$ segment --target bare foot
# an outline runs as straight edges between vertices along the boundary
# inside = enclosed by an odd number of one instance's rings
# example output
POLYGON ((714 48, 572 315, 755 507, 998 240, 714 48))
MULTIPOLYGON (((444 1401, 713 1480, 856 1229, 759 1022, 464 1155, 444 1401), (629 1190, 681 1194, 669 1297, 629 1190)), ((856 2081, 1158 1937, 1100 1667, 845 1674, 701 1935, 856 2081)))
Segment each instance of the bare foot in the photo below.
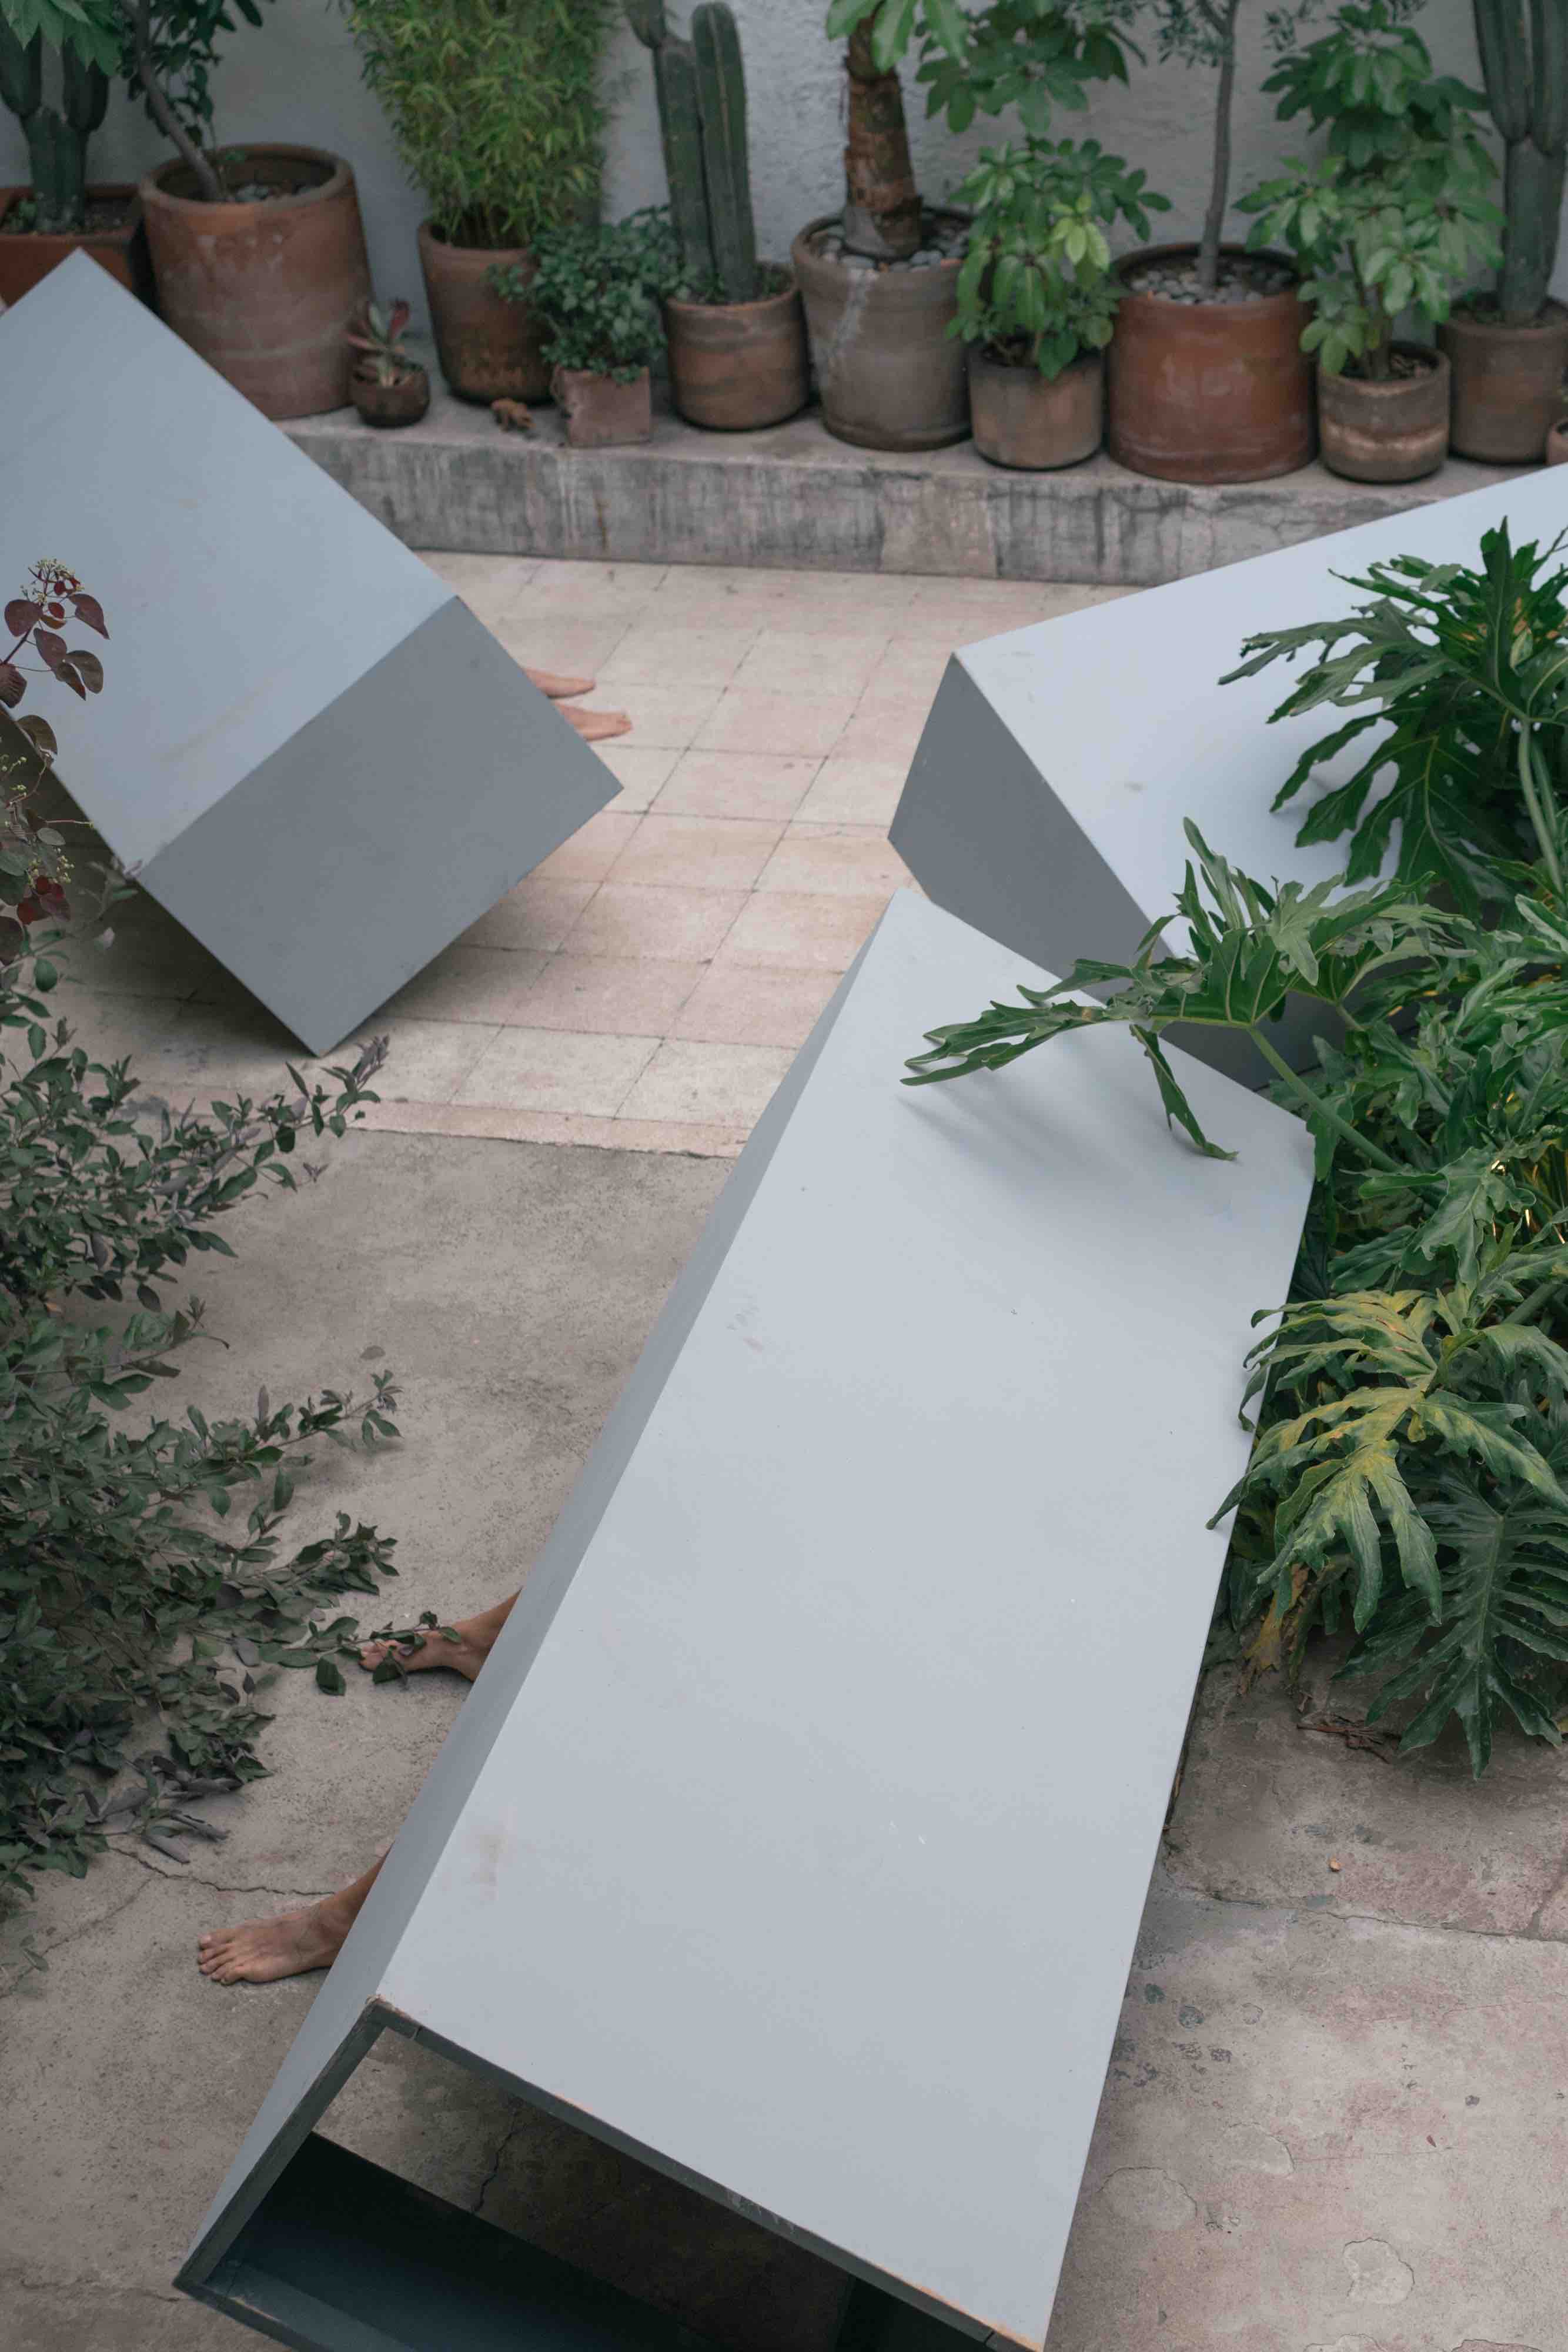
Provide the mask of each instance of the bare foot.
POLYGON ((591 678, 579 678, 527 667, 524 673, 538 690, 551 699, 570 699, 592 691, 595 681, 591 678))
POLYGON ((590 742, 624 735, 632 730, 632 721, 624 712, 586 711, 566 708, 561 713, 584 740, 590 742))
POLYGON ((514 1596, 491 1609, 468 1619, 455 1622, 450 1630, 457 1638, 453 1642, 438 1628, 421 1628, 418 1635, 406 1641, 381 1640, 363 1644, 359 1653, 361 1667, 371 1672, 391 1655, 406 1673, 434 1668, 450 1668, 472 1682, 477 1675, 511 1610, 514 1596))
POLYGON ((198 1964, 202 1974, 219 1984, 264 1983, 331 1966, 360 1906, 347 1894, 328 1897, 306 1909, 204 1934, 198 1940, 198 1964))

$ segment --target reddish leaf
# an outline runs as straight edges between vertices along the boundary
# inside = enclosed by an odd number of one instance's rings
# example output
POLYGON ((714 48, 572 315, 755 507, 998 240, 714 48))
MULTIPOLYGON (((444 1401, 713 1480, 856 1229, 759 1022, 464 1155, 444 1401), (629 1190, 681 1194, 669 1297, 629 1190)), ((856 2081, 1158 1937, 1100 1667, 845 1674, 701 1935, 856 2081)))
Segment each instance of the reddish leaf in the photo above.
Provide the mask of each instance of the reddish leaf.
POLYGON ((48 667, 57 673, 58 665, 66 656, 67 649, 64 638, 40 626, 35 630, 34 643, 38 655, 48 667))
POLYGON ((87 688, 69 658, 62 658, 54 666, 53 674, 57 681, 66 685, 82 699, 86 699, 87 688))
POLYGON ((39 717, 30 715, 16 722, 18 728, 27 735, 40 752, 47 758, 52 759, 57 751, 57 741, 53 730, 47 721, 39 717))
POLYGON ((104 680, 103 665, 96 655, 86 648, 73 648, 67 657, 89 691, 96 693, 101 691, 104 680))
POLYGON ((387 340, 391 341, 395 340, 408 325, 411 315, 411 307, 407 300, 398 299, 392 305, 387 331, 387 340))
POLYGON ((43 615, 43 609, 40 604, 23 599, 14 599, 5 604, 4 614, 5 627, 15 636, 24 635, 43 615))
POLYGON ((71 600, 77 619, 108 638, 109 635, 101 605, 96 598, 83 592, 73 593, 71 600))
POLYGON ((39 919, 42 911, 36 900, 29 897, 19 901, 14 911, 16 919, 25 926, 39 919))
POLYGON ((26 681, 21 672, 10 662, 0 662, 0 706, 9 709, 16 707, 26 692, 26 681))
POLYGON ((50 600, 46 606, 47 617, 57 623, 63 623, 67 617, 64 604, 57 600, 50 600))

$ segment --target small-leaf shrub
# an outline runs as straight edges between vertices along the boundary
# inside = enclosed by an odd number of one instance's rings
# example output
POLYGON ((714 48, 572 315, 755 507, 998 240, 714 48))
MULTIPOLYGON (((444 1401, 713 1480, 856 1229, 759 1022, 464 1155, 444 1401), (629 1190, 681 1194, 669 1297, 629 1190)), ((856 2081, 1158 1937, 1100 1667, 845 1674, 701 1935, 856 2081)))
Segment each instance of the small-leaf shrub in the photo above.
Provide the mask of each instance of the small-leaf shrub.
POLYGON ((537 268, 531 277, 513 268, 493 269, 490 281, 506 299, 526 301, 545 331, 544 357, 551 366, 631 382, 653 362, 664 345, 662 299, 679 289, 684 276, 679 249, 665 212, 652 207, 604 226, 570 226, 541 232, 536 241, 537 268))

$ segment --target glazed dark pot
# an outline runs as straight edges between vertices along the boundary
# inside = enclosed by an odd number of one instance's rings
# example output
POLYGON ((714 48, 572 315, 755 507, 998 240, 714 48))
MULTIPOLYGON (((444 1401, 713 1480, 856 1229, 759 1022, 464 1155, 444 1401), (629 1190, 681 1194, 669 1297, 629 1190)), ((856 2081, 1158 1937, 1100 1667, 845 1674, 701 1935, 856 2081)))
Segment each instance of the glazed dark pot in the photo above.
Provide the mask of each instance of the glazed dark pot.
POLYGON ((817 250, 816 236, 838 220, 835 214, 816 219, 795 238, 790 257, 802 295, 824 425, 837 437, 858 446, 915 452, 966 438, 969 430, 966 349, 946 331, 956 313, 956 282, 960 261, 956 256, 925 268, 887 268, 852 265, 817 250))
POLYGON ((1019 469, 1049 470, 1079 463, 1098 450, 1103 437, 1104 365, 1101 352, 1084 352, 1052 381, 1046 381, 1033 366, 1006 364, 990 358, 977 346, 969 347, 968 375, 973 436, 977 451, 992 464, 1019 469))
POLYGON ((1552 299, 1539 322, 1520 328, 1458 311, 1437 329, 1437 341, 1451 366, 1450 446, 1456 454, 1488 462, 1539 464, 1548 429, 1561 411, 1564 371, 1568 369, 1568 308, 1552 299))
POLYGON ((441 370, 450 390, 461 399, 487 404, 498 397, 538 403, 549 395, 549 370, 542 355, 542 335, 528 303, 507 300, 491 285, 492 269, 515 268, 529 279, 538 265, 528 248, 468 247, 438 236, 429 220, 418 231, 418 247, 441 370))
POLYGON ((632 381, 623 383, 608 375, 557 367, 551 375, 549 391, 562 412, 568 443, 578 449, 645 443, 652 436, 651 376, 646 368, 632 381))
POLYGON ((799 289, 792 281, 784 290, 747 304, 708 304, 669 299, 664 305, 671 395, 676 413, 690 423, 710 430, 733 431, 758 429, 783 421, 805 407, 810 394, 805 316, 799 289))
POLYGON ((389 384, 355 373, 350 382, 354 406, 366 425, 380 428, 394 428, 417 423, 426 414, 430 402, 429 376, 423 366, 412 366, 395 382, 389 384))
MULTIPOLYGON (((1108 447, 1116 461, 1144 475, 1190 484, 1241 483, 1275 478, 1302 468, 1314 455, 1312 364, 1299 346, 1308 313, 1295 288, 1243 302, 1180 303, 1151 293, 1124 291, 1107 358, 1108 447)), ((1171 245, 1141 250, 1117 264, 1122 280, 1148 264, 1192 257, 1196 245, 1171 245)), ((1270 252, 1246 257, 1294 268, 1287 256, 1270 252)), ((1225 247, 1226 257, 1240 257, 1241 248, 1225 247)))
POLYGON ((1345 478, 1368 482, 1397 482, 1420 478, 1440 467, 1448 447, 1450 374, 1447 355, 1414 344, 1395 343, 1396 353, 1431 362, 1411 375, 1382 383, 1320 373, 1318 394, 1322 457, 1326 467, 1345 478))

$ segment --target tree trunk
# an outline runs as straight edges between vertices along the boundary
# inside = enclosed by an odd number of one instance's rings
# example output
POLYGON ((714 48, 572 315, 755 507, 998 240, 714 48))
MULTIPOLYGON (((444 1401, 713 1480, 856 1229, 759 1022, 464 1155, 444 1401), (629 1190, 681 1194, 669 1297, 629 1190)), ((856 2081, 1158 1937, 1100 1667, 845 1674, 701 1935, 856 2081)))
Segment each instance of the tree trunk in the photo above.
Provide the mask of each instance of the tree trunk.
POLYGON ((1200 295, 1211 298, 1217 290, 1220 243, 1227 207, 1231 161, 1231 123, 1236 69, 1236 21, 1239 0, 1230 0, 1225 13, 1223 58, 1219 71, 1215 120, 1213 163, 1210 194, 1199 247, 1197 278, 1200 295))
POLYGON ((862 24, 850 37, 847 55, 848 106, 843 233, 846 250, 878 260, 905 259, 919 247, 922 229, 922 205, 912 166, 901 87, 896 73, 880 71, 872 56, 870 28, 862 24))
POLYGON ((151 0, 139 0, 135 26, 135 53, 138 80, 147 99, 150 111, 193 174, 201 199, 212 202, 225 201, 225 191, 213 166, 186 132, 168 98, 157 81, 150 62, 150 29, 151 0))

